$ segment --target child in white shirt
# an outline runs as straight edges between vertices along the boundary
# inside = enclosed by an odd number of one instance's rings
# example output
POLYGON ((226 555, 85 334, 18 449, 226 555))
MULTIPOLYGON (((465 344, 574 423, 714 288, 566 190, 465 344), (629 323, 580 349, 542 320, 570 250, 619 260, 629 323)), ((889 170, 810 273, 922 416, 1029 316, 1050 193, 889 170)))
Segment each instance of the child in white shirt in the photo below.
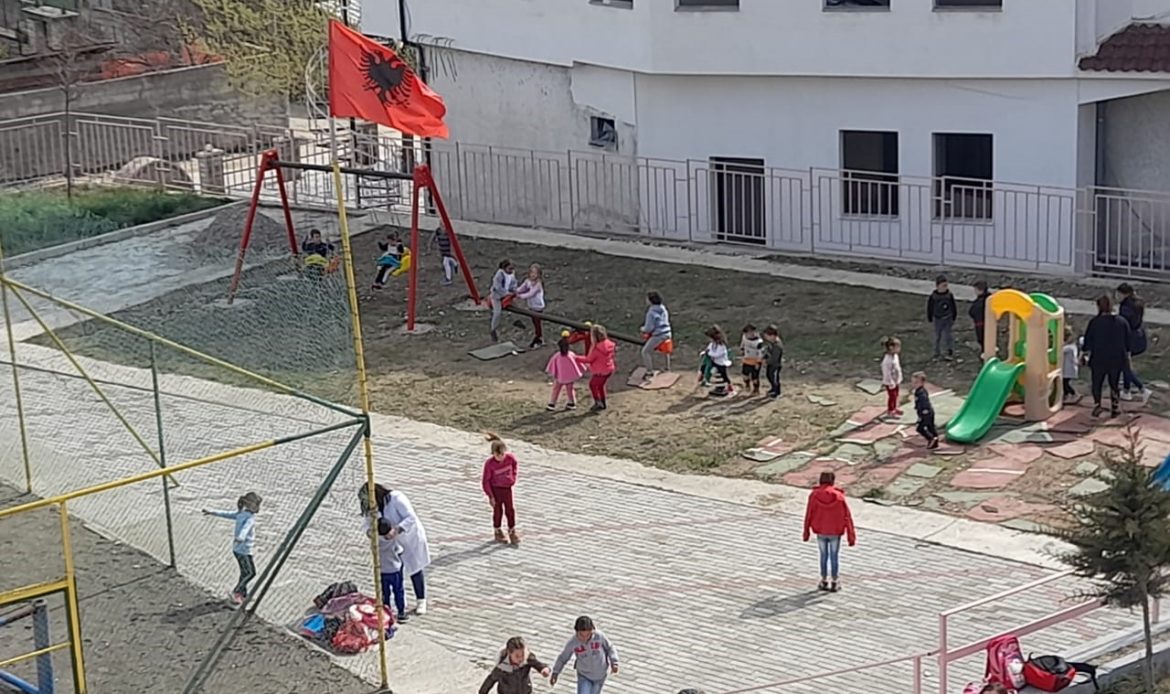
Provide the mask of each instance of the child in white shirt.
POLYGON ((740 347, 742 358, 742 371, 745 390, 750 390, 753 395, 758 395, 760 391, 761 379, 761 367, 763 363, 764 345, 757 328, 753 324, 748 324, 743 328, 740 347))
POLYGON ((703 353, 709 359, 725 385, 725 395, 734 395, 734 390, 728 369, 733 364, 730 356, 725 334, 719 326, 712 326, 705 334, 709 339, 709 343, 703 353))
POLYGON ((901 417, 903 413, 899 406, 900 384, 903 379, 903 373, 900 361, 901 340, 895 337, 887 337, 883 342, 885 353, 881 362, 882 384, 886 391, 887 397, 887 417, 901 417))
POLYGON ((1079 376, 1080 351, 1078 345, 1078 341, 1074 339, 1072 328, 1066 327, 1064 335, 1065 343, 1062 350, 1062 367, 1063 397, 1066 402, 1077 398, 1077 394, 1071 382, 1079 376))

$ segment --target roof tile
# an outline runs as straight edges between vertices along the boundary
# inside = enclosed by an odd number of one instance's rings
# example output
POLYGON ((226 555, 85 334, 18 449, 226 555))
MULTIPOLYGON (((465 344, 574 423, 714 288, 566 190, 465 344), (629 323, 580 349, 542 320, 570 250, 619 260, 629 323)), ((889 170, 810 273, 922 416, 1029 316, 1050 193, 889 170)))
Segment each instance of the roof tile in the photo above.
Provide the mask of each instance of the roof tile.
POLYGON ((1123 72, 1170 72, 1170 26, 1140 23, 1131 25, 1111 36, 1100 45, 1095 55, 1082 58, 1079 63, 1080 70, 1090 71, 1123 72))

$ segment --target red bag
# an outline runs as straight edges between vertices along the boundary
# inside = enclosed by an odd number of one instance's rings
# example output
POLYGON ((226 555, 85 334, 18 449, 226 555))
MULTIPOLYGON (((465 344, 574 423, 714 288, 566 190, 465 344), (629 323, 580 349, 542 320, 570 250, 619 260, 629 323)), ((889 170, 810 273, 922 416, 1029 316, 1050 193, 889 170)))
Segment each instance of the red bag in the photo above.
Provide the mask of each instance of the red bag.
POLYGON ((985 675, 985 681, 1001 684, 1012 690, 1018 690, 1026 686, 1024 671, 1025 663, 1017 637, 1011 634, 1005 634, 994 639, 987 645, 987 657, 985 675))
POLYGON ((361 623, 350 620, 346 620, 331 640, 331 646, 336 653, 343 654, 357 654, 365 651, 371 644, 367 630, 361 623))
POLYGON ((1088 663, 1071 663, 1058 656, 1051 655, 1035 656, 1030 655, 1024 667, 1024 675, 1027 685, 1045 692, 1057 692, 1066 688, 1074 683, 1078 674, 1084 674, 1089 676, 1097 690, 1096 668, 1088 663))

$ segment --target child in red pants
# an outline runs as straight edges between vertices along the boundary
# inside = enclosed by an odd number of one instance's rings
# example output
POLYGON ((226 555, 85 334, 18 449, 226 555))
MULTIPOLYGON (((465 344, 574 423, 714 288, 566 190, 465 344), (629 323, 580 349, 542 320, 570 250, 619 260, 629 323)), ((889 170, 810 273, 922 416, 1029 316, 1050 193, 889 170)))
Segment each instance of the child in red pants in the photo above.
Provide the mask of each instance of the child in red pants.
POLYGON ((513 489, 518 477, 518 464, 516 458, 509 452, 503 440, 497 434, 488 434, 492 454, 484 463, 482 479, 482 488, 493 509, 494 538, 497 542, 519 544, 520 539, 517 533, 513 495, 513 489), (506 516, 509 534, 504 533, 501 526, 502 520, 506 516))
POLYGON ((588 384, 594 403, 590 410, 595 412, 607 409, 607 394, 606 385, 609 378, 616 370, 615 356, 616 350, 616 345, 608 336, 606 328, 599 324, 595 324, 590 329, 592 347, 586 356, 577 358, 578 363, 592 374, 588 384))
POLYGON ((900 358, 901 341, 895 337, 890 337, 883 340, 883 345, 886 350, 881 362, 882 383, 887 395, 887 417, 900 417, 903 413, 899 406, 900 384, 903 379, 903 375, 900 358))

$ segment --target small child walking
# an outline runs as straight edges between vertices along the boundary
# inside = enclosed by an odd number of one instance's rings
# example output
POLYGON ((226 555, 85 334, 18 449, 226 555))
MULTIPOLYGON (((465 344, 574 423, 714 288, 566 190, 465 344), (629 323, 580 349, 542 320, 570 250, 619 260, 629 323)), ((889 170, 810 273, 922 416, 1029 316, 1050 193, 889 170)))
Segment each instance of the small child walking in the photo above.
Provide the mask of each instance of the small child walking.
POLYGON ((440 223, 436 228, 433 235, 428 244, 428 249, 433 245, 437 245, 440 256, 443 275, 442 285, 447 286, 451 285, 458 267, 457 262, 452 253, 452 247, 450 237, 444 225, 440 223))
MULTIPOLYGON (((541 266, 537 264, 532 264, 524 281, 515 290, 516 297, 525 300, 529 309, 536 312, 543 312, 546 308, 544 292, 544 280, 541 266)), ((542 320, 534 317, 532 321, 534 329, 534 338, 529 345, 530 350, 544 346, 542 320)))
POLYGON ((882 384, 886 391, 887 397, 887 417, 900 417, 903 413, 899 407, 900 385, 903 379, 903 373, 900 361, 901 340, 895 337, 888 337, 883 340, 885 351, 881 362, 882 384))
POLYGON ((202 514, 232 520, 234 521, 233 542, 233 554, 239 567, 240 575, 237 584, 229 593, 230 597, 235 604, 241 604, 246 600, 248 593, 248 584, 257 576, 253 556, 255 537, 255 516, 259 511, 262 499, 255 492, 249 492, 237 499, 237 510, 234 512, 203 509, 202 514))
POLYGON ((513 454, 509 452, 503 439, 494 433, 489 433, 486 438, 489 442, 491 454, 484 463, 482 477, 482 488, 493 509, 494 538, 497 542, 518 545, 520 541, 516 528, 516 523, 513 490, 518 478, 518 463, 513 454), (506 536, 502 528, 502 521, 506 515, 508 532, 506 536))
POLYGON ((742 371, 745 390, 750 390, 752 395, 759 395, 761 383, 761 368, 763 363, 764 345, 757 328, 749 323, 743 328, 740 347, 742 359, 742 371))
POLYGON ((385 519, 378 519, 376 530, 370 528, 368 516, 365 521, 367 532, 376 532, 378 544, 380 581, 382 590, 382 603, 388 610, 393 609, 398 622, 408 621, 409 617, 405 610, 405 597, 402 554, 404 550, 398 541, 392 538, 393 526, 385 519))
POLYGON ((489 303, 491 310, 490 335, 492 342, 498 342, 499 338, 498 333, 505 298, 515 293, 517 286, 517 280, 514 273, 514 266, 510 259, 505 259, 500 262, 492 280, 489 297, 489 303))
POLYGON ((728 371, 732 363, 727 344, 726 336, 720 327, 716 325, 704 332, 710 341, 701 354, 707 357, 725 385, 725 395, 734 395, 734 387, 728 371))
POLYGON ((577 674, 577 694, 601 694, 605 682, 609 674, 617 674, 619 670, 619 660, 617 651, 601 631, 596 629, 591 618, 587 616, 581 616, 576 619, 574 626, 575 635, 568 641, 553 665, 549 686, 555 686, 560 674, 571 659, 575 656, 575 667, 577 674))
POLYGON ((553 378, 554 383, 549 402, 546 409, 553 412, 562 391, 567 391, 567 410, 576 410, 576 402, 575 383, 583 376, 584 370, 576 355, 572 353, 568 339, 563 338, 558 341, 558 350, 550 358, 546 366, 546 373, 553 378))
POLYGON ((1074 339, 1074 334, 1071 328, 1066 326, 1064 334, 1064 345, 1062 351, 1062 373, 1063 395, 1064 401, 1067 403, 1076 399, 1078 395, 1072 383, 1079 376, 1080 353, 1078 341, 1074 339))
POLYGON ((763 332, 764 343, 763 356, 767 379, 770 385, 768 396, 773 399, 781 397, 781 382, 780 378, 783 358, 783 345, 778 328, 773 325, 768 325, 763 332))
POLYGON ((984 347, 985 329, 986 304, 990 294, 989 288, 986 281, 978 280, 972 285, 976 292, 976 296, 969 309, 968 313, 972 320, 975 336, 981 355, 984 347))
POLYGON ((912 375, 912 386, 914 390, 915 407, 918 419, 916 427, 916 431, 926 439, 928 449, 937 449, 940 444, 940 438, 935 423, 935 413, 926 387, 927 381, 927 376, 925 372, 919 371, 912 375))
POLYGON ((523 638, 517 636, 509 639, 499 656, 497 664, 485 679, 479 690, 479 694, 490 694, 495 687, 497 694, 532 694, 531 672, 536 671, 541 677, 549 678, 551 669, 528 650, 523 638))
POLYGON ((606 386, 609 379, 616 370, 616 344, 608 336, 607 328, 599 324, 594 324, 590 329, 592 346, 586 356, 577 358, 578 363, 591 373, 589 384, 590 393, 594 402, 591 411, 595 412, 607 409, 607 390, 606 386))
POLYGON ((945 356, 949 360, 953 358, 954 348, 954 324, 957 317, 957 306, 955 298, 949 287, 947 277, 940 274, 936 279, 936 289, 928 296, 927 311, 927 320, 933 327, 933 358, 937 359, 945 356))

